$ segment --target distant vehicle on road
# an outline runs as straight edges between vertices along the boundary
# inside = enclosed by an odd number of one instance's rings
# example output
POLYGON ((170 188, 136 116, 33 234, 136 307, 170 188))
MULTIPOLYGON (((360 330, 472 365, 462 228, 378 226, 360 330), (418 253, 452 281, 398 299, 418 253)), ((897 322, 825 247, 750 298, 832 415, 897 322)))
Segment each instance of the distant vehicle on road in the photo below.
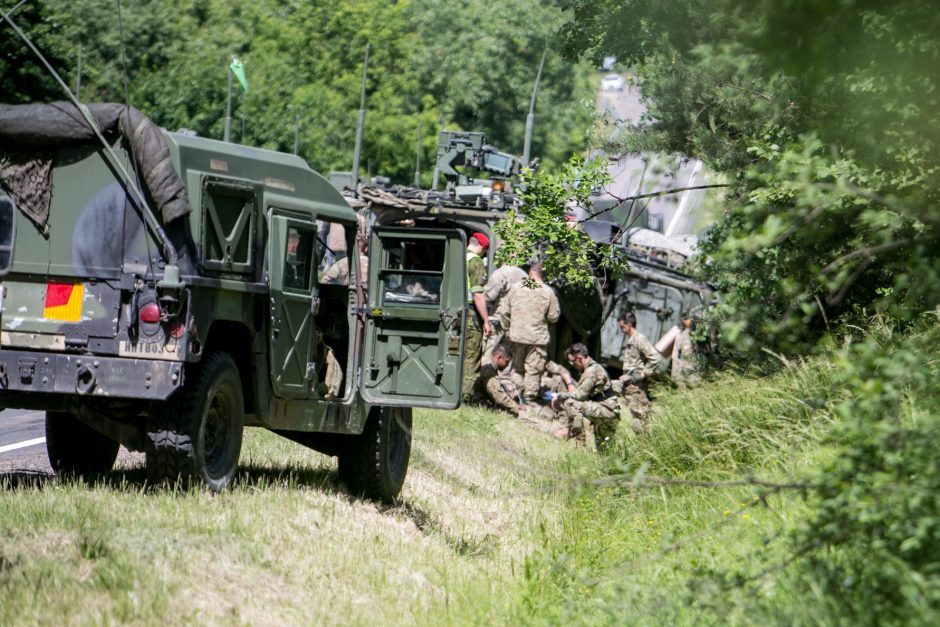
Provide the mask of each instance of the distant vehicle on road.
POLYGON ((603 91, 622 91, 624 87, 624 79, 618 74, 612 73, 604 76, 602 80, 601 85, 603 91))

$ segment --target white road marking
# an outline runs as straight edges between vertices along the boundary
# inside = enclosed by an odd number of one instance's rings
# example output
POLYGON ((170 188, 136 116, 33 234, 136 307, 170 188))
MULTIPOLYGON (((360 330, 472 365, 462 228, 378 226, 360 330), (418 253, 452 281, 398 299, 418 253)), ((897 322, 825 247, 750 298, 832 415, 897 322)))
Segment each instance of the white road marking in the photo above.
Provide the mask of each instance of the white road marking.
POLYGON ((0 446, 0 454, 10 451, 37 445, 45 443, 46 439, 45 437, 40 437, 12 444, 0 446))

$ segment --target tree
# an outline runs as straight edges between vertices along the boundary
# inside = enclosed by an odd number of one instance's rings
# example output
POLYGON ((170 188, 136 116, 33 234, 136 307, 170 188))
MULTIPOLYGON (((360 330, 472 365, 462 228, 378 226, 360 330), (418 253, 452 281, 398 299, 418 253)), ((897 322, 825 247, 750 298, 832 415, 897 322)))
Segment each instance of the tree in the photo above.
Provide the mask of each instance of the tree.
POLYGON ((568 54, 615 54, 635 67, 649 107, 648 119, 625 136, 623 149, 665 151, 702 159, 711 169, 725 174, 732 184, 717 226, 704 244, 705 274, 725 293, 724 332, 747 355, 758 348, 757 337, 783 350, 806 350, 838 318, 876 307, 908 320, 940 300, 940 274, 936 177, 940 116, 940 93, 932 68, 940 55, 940 19, 929 7, 909 0, 878 8, 860 0, 832 3, 807 0, 740 2, 736 0, 659 2, 647 1, 578 0, 573 6, 575 18, 566 29, 568 54))

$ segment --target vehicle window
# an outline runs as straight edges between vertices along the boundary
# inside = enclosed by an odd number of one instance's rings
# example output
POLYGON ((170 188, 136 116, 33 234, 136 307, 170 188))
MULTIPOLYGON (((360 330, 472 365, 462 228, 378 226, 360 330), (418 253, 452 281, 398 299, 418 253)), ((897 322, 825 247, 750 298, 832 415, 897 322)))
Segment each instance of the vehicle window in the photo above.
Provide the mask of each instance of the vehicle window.
POLYGON ((386 240, 384 244, 385 252, 382 271, 383 291, 383 304, 407 303, 435 305, 439 303, 445 255, 445 240, 421 240, 417 241, 397 240, 386 240))
POLYGON ((284 288, 306 291, 310 289, 313 263, 313 254, 315 234, 312 230, 304 230, 291 226, 288 229, 284 263, 284 288))
POLYGON ((10 198, 4 196, 0 198, 0 275, 4 274, 8 271, 12 261, 13 246, 15 238, 15 205, 10 198))
POLYGON ((317 238, 318 282, 322 284, 328 284, 349 285, 351 278, 349 250, 347 250, 346 229, 343 224, 323 221, 317 221, 317 238))

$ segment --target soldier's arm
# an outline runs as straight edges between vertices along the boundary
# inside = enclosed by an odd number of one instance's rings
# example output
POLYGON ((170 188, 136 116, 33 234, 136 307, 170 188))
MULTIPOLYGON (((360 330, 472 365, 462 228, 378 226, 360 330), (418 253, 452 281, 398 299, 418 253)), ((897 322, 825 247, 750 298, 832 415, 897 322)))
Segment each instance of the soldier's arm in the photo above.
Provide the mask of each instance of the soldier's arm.
POLYGON ((491 318, 493 318, 502 326, 504 330, 509 326, 511 320, 510 317, 510 305, 513 295, 513 291, 511 290, 508 295, 501 300, 496 312, 491 318))
POLYGON ((655 371, 662 360, 662 357, 659 353, 648 340, 639 342, 638 347, 644 358, 644 362, 641 373, 644 378, 651 376, 655 371))
POLYGON ((491 304, 496 301, 505 284, 504 273, 497 270, 489 276, 484 286, 484 291, 483 293, 487 304, 491 304))
POLYGON ((519 406, 508 392, 504 381, 498 376, 494 376, 486 382, 486 390, 490 398, 496 406, 515 415, 519 414, 519 406))
POLYGON ((569 387, 568 397, 580 401, 589 399, 591 396, 596 383, 596 374, 590 369, 582 375, 576 386, 569 387))
POLYGON ((561 311, 559 301, 553 289, 549 288, 551 294, 547 316, 547 320, 552 323, 557 322, 560 317, 561 311))

